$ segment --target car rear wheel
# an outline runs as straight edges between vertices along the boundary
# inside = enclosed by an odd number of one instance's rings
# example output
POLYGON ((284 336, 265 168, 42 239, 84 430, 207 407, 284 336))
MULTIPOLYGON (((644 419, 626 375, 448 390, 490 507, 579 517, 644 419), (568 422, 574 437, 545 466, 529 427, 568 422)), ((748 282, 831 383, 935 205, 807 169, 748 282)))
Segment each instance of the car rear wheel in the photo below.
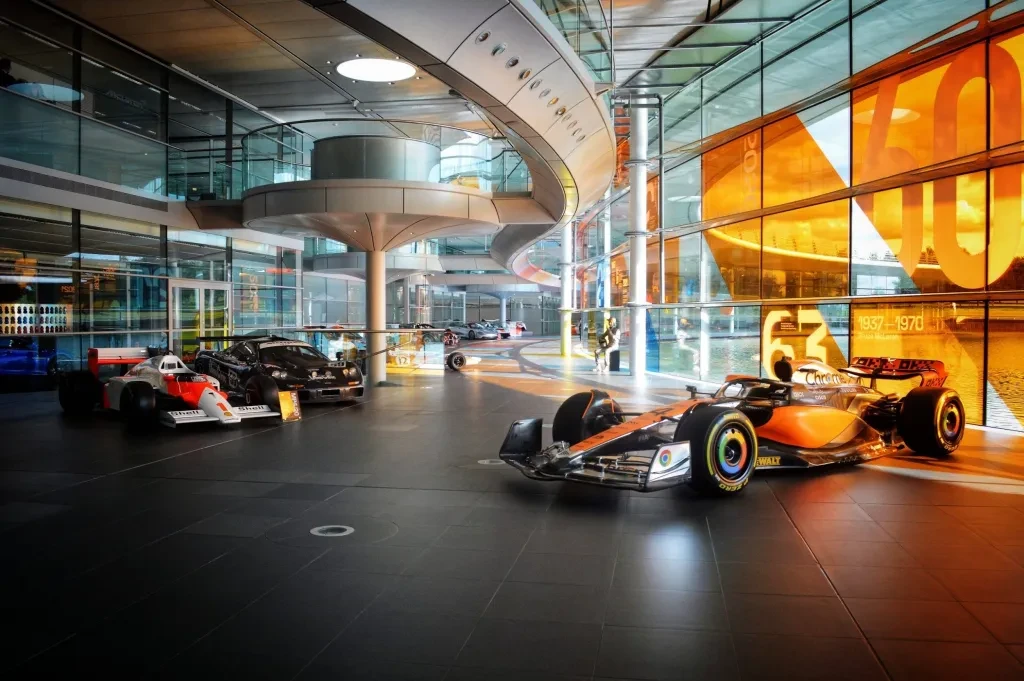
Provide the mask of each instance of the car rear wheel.
POLYGON ((942 387, 919 387, 913 389, 904 397, 902 407, 897 421, 897 431, 910 449, 919 454, 940 457, 947 456, 956 450, 962 440, 966 426, 965 409, 961 399, 954 390, 942 387))
POLYGON ((474 331, 470 330, 468 334, 468 339, 471 340, 475 340, 476 336, 474 331))
POLYGON ((460 352, 451 352, 446 358, 445 364, 451 369, 455 371, 460 371, 467 363, 466 357, 460 352))
POLYGON ((101 386, 91 372, 82 371, 58 373, 58 400, 64 412, 72 416, 81 416, 91 412, 99 401, 101 386))
POLYGON ((245 399, 247 405, 266 405, 275 411, 280 411, 280 404, 279 389, 275 381, 268 376, 259 375, 251 377, 246 383, 245 388, 245 399))
POLYGON ((570 446, 603 431, 624 420, 620 414, 621 410, 616 402, 605 393, 598 391, 589 391, 572 395, 564 401, 557 411, 552 426, 552 435, 555 442, 562 441, 567 442, 570 446))
POLYGON ((690 446, 691 472, 690 486, 702 493, 722 495, 738 493, 748 484, 756 466, 757 454, 757 440, 754 428, 747 416, 733 408, 709 405, 696 408, 692 413, 684 417, 677 427, 674 439, 678 442, 688 441, 690 446))

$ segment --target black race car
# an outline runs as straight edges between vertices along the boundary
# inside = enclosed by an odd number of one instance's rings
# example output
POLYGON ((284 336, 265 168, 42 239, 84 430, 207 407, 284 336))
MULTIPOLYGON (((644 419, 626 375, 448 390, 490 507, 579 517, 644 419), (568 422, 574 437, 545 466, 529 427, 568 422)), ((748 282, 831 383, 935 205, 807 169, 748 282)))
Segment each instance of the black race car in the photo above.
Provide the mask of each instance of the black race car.
POLYGON ((259 375, 270 377, 281 391, 296 391, 301 402, 334 402, 362 397, 364 390, 363 374, 356 364, 342 359, 332 360, 308 343, 276 336, 234 338, 238 341, 223 351, 200 350, 195 357, 194 366, 196 372, 212 376, 220 381, 222 390, 234 397, 244 398, 247 404, 265 404, 261 386, 266 384, 256 379, 259 375))

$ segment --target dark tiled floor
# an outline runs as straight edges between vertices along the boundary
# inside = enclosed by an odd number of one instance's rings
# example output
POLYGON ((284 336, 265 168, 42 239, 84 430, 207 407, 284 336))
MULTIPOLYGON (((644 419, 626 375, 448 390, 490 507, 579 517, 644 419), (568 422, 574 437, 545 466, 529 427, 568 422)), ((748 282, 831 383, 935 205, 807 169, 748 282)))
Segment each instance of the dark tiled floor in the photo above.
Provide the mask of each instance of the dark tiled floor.
POLYGON ((549 419, 572 386, 567 381, 489 375, 485 364, 477 374, 398 378, 403 387, 378 389, 363 404, 308 409, 300 424, 257 424, 239 429, 164 430, 140 440, 106 417, 79 424, 62 419, 50 395, 6 399, 0 418, 8 445, 0 456, 0 569, 8 634, 0 638, 0 672, 6 678, 54 679, 89 670, 104 678, 393 679, 468 681, 631 679, 849 680, 1024 679, 1024 444, 1015 438, 972 430, 958 456, 945 463, 913 458, 811 473, 759 475, 740 498, 705 500, 680 489, 649 495, 530 482, 509 468, 477 463, 494 456, 510 420, 535 415, 549 419), (356 533, 336 539, 312 537, 309 528, 332 523, 352 525, 356 533))

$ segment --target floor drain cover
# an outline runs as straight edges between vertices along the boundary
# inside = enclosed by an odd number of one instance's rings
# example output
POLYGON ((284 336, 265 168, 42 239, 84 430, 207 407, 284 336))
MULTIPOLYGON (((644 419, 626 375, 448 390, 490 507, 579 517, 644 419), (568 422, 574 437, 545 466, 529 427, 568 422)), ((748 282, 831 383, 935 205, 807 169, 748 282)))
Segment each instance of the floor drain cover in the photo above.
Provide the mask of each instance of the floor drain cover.
POLYGON ((477 464, 484 465, 501 465, 505 462, 499 458, 492 458, 490 459, 484 459, 478 460, 477 464))
POLYGON ((342 525, 327 525, 323 526, 315 527, 310 530, 311 535, 323 537, 340 537, 348 535, 354 532, 354 528, 342 525))

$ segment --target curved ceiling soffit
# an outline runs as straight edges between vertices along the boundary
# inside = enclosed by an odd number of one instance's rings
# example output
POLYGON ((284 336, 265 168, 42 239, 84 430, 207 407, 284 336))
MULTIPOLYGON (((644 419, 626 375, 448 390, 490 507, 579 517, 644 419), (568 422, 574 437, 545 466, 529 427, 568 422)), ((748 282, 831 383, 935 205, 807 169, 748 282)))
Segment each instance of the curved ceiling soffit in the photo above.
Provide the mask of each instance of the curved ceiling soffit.
POLYGON ((531 0, 417 0, 413 12, 406 0, 304 0, 315 7, 369 37, 443 81, 481 109, 523 157, 530 170, 533 183, 532 198, 556 219, 549 225, 520 225, 513 219, 496 235, 491 255, 521 276, 526 276, 514 266, 523 262, 518 256, 539 239, 575 218, 581 209, 600 199, 609 185, 615 165, 614 129, 604 101, 595 94, 593 82, 573 49, 531 0))

